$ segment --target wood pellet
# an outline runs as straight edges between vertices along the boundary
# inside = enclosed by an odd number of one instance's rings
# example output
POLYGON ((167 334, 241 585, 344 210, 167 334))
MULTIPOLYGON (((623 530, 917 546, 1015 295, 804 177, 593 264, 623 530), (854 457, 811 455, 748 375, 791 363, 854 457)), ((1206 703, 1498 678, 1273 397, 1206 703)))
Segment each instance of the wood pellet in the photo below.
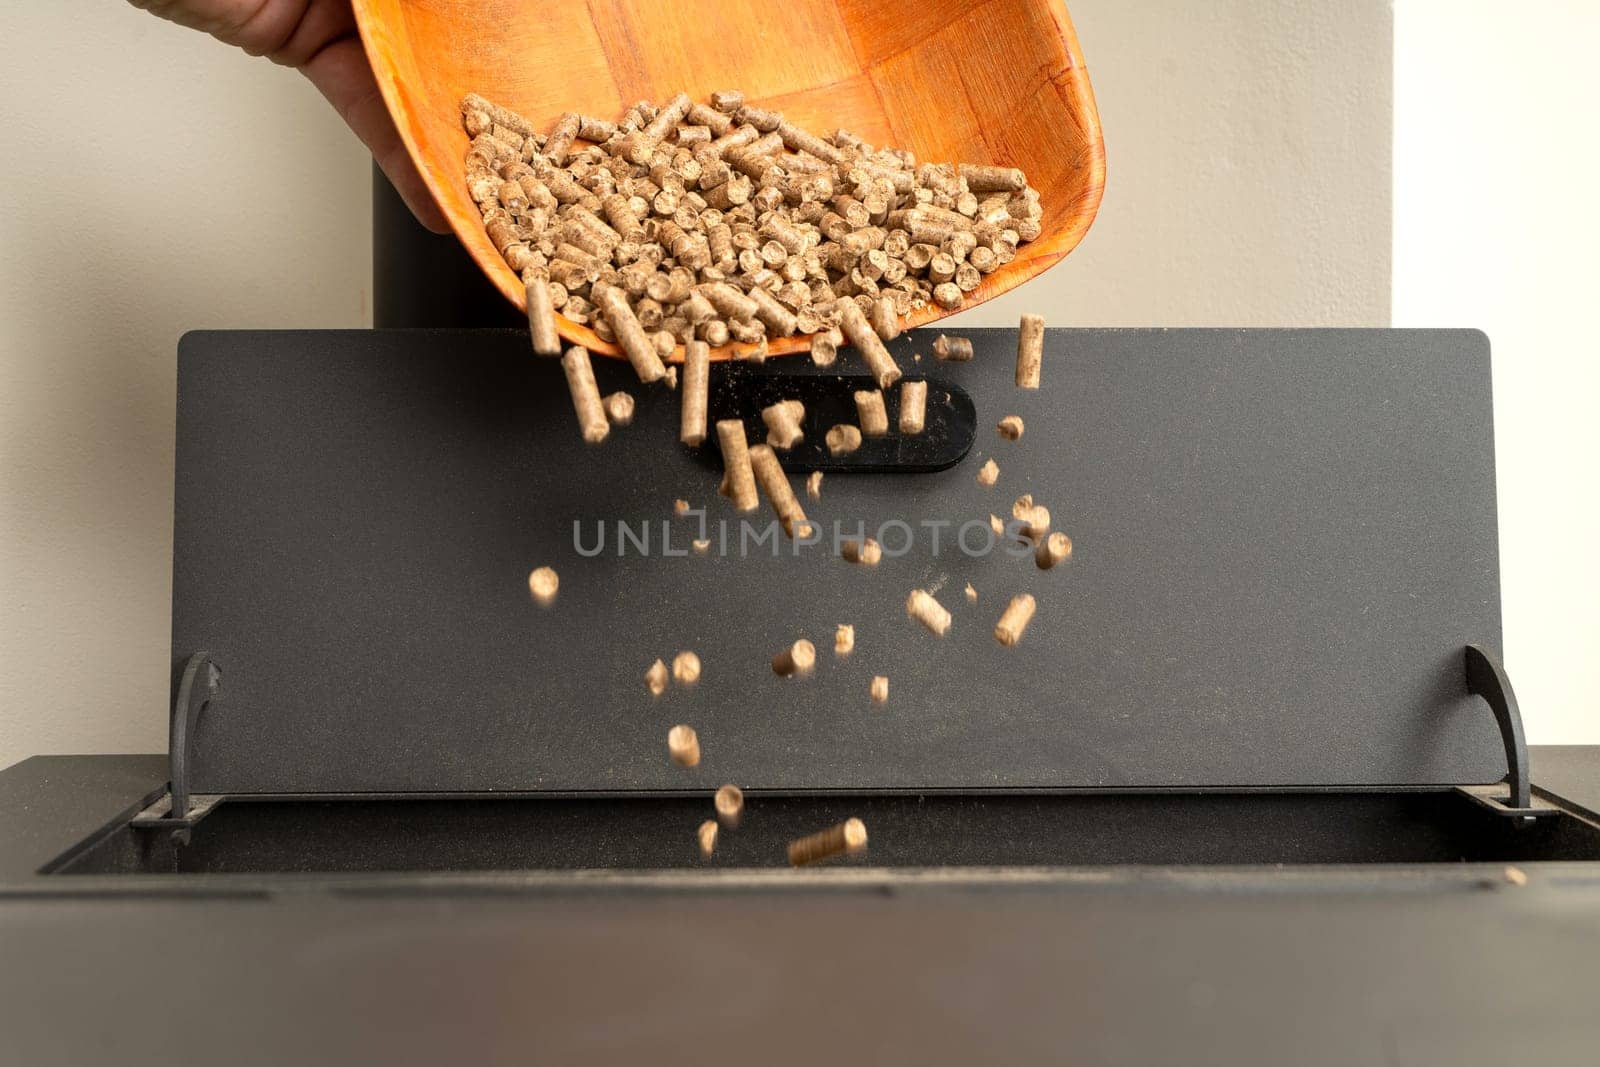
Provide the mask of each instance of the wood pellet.
POLYGON ((925 423, 926 413, 927 381, 904 381, 901 386, 899 418, 899 430, 903 435, 916 435, 922 433, 925 423))
POLYGON ((938 636, 942 636, 949 631, 951 623, 951 614, 926 590, 917 589, 910 593, 906 602, 906 609, 909 616, 920 622, 931 632, 938 636))
POLYGON ((825 436, 825 444, 831 456, 838 457, 852 453, 860 447, 863 439, 861 431, 858 427, 846 424, 837 424, 828 430, 825 436))
POLYGON ((877 703, 886 703, 889 693, 889 679, 885 676, 874 676, 869 685, 869 694, 872 700, 877 703))
POLYGON ((556 570, 545 565, 534 570, 529 575, 529 587, 532 598, 541 605, 547 606, 554 602, 559 588, 559 580, 556 570))
POLYGON ((860 818, 852 818, 834 826, 791 842, 787 848, 788 861, 793 866, 800 866, 842 855, 858 853, 867 846, 867 829, 860 818))
POLYGON ((823 479, 823 472, 819 470, 811 472, 806 481, 806 489, 808 498, 812 500, 820 500, 821 495, 820 491, 823 479))
POLYGON ((1024 432, 1024 422, 1020 416, 1008 415, 1001 419, 997 425, 997 432, 1002 438, 1012 441, 1020 439, 1024 432))
MULTIPOLYGON (((931 304, 958 308, 986 274, 1040 234, 1038 196, 1015 168, 917 161, 908 151, 872 146, 844 130, 823 138, 799 127, 775 111, 750 104, 726 105, 741 94, 724 90, 698 105, 681 92, 661 105, 634 106, 621 121, 566 112, 546 134, 509 109, 472 94, 461 100, 462 124, 471 140, 465 159, 465 179, 493 246, 529 288, 530 318, 537 350, 553 354, 545 305, 571 323, 602 326, 647 381, 659 380, 663 331, 676 349, 693 339, 719 346, 734 338, 748 345, 797 333, 819 335, 842 325, 885 389, 897 374, 881 342, 898 334, 905 316, 931 304)), ((819 362, 832 358, 826 343, 812 350, 819 362)))
POLYGON ((709 378, 709 346, 702 340, 691 340, 686 345, 683 366, 680 423, 680 442, 695 448, 704 442, 706 432, 709 378))
POLYGON ((981 466, 975 478, 979 485, 992 486, 996 484, 1000 473, 998 464, 991 458, 981 466))
POLYGON ((668 685, 669 673, 666 664, 658 658, 648 669, 645 675, 646 687, 653 696, 659 696, 664 693, 668 685))
POLYGON ((811 530, 804 511, 789 482, 787 476, 771 447, 763 444, 748 448, 749 462, 756 480, 767 497, 785 532, 791 538, 809 537, 811 530))
POLYGON ((1040 541, 1049 529, 1051 518, 1048 508, 1035 503, 1031 494, 1024 494, 1013 503, 1012 516, 1019 524, 1022 535, 1033 541, 1040 541))
POLYGON ((701 759, 701 750, 696 731, 692 727, 680 724, 672 727, 669 731, 667 740, 670 759, 678 765, 691 768, 697 766, 701 759))
POLYGON ((557 356, 561 355, 561 342, 556 323, 554 306, 548 278, 535 275, 526 280, 525 295, 532 347, 536 354, 557 356))
POLYGON ((1044 317, 1036 314, 1022 314, 1018 331, 1018 351, 1015 380, 1017 387, 1029 389, 1038 389, 1040 384, 1044 330, 1044 317))
POLYGON ((713 800, 718 822, 731 829, 737 826, 742 814, 744 803, 743 791, 736 785, 726 784, 716 790, 713 800))
POLYGON ((787 450, 804 440, 804 434, 799 423, 804 414, 804 405, 796 400, 784 400, 771 405, 762 410, 763 420, 769 429, 767 443, 773 448, 787 450))
POLYGON ((724 463, 724 477, 719 491, 729 498, 738 511, 751 511, 760 505, 743 422, 737 419, 718 420, 716 427, 724 463))
POLYGON ((856 348, 876 380, 880 390, 888 389, 900 378, 901 373, 878 333, 869 322, 859 305, 852 302, 846 302, 840 305, 840 327, 845 337, 856 348))
POLYGON ((629 393, 619 391, 605 396, 601 402, 610 425, 627 426, 631 424, 635 410, 635 400, 629 393))
POLYGON ((694 651, 680 651, 674 658, 672 666, 672 675, 675 681, 682 685, 692 685, 697 683, 701 677, 702 667, 701 660, 694 651))
POLYGON ((1017 645, 1036 610, 1036 600, 1032 595, 1023 593, 1013 597, 996 625, 994 632, 996 640, 1001 644, 1008 647, 1017 645))
POLYGON ((883 394, 880 390, 860 390, 853 393, 857 410, 860 433, 864 436, 882 436, 887 434, 889 430, 888 416, 883 394))
POLYGON ((855 643, 855 630, 853 624, 839 624, 836 629, 835 636, 835 655, 846 656, 853 651, 855 643))
POLYGON ((873 302, 869 316, 869 321, 875 333, 883 340, 892 340, 900 335, 900 327, 893 299, 886 296, 881 296, 873 302))
POLYGON ((1035 555, 1037 566, 1041 569, 1048 570, 1071 557, 1072 549, 1072 542, 1066 533, 1057 530, 1038 542, 1035 555))
POLYGON ((775 656, 772 661, 772 670, 778 675, 786 677, 808 674, 815 664, 816 652, 813 643, 805 639, 799 639, 775 656))
POLYGON ((697 829, 697 841, 702 858, 710 858, 714 853, 718 836, 718 823, 714 820, 704 820, 697 829))
POLYGON ((614 285, 605 285, 594 292, 593 299, 615 335, 616 341, 633 367, 641 382, 655 382, 666 376, 666 369, 652 341, 628 300, 624 290, 614 285))
POLYGON ((561 359, 583 439, 586 443, 596 444, 604 441, 609 432, 610 425, 598 389, 588 351, 574 345, 561 359))
POLYGON ((831 332, 819 332, 812 335, 809 351, 814 364, 820 367, 832 366, 836 360, 838 347, 840 339, 831 332))
POLYGON ((847 540, 840 547, 841 556, 847 561, 868 566, 875 566, 880 562, 882 554, 881 546, 878 541, 870 537, 863 540, 847 540))

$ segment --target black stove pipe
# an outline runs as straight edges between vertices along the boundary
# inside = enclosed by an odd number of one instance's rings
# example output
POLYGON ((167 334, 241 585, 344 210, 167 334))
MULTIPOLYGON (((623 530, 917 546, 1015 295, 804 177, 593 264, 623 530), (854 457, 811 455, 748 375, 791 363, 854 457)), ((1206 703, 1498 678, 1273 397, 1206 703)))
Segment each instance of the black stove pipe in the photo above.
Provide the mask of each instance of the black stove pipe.
POLYGON ((376 164, 372 169, 372 265, 374 326, 378 328, 405 328, 526 326, 525 318, 486 278, 453 234, 435 235, 419 224, 376 164))

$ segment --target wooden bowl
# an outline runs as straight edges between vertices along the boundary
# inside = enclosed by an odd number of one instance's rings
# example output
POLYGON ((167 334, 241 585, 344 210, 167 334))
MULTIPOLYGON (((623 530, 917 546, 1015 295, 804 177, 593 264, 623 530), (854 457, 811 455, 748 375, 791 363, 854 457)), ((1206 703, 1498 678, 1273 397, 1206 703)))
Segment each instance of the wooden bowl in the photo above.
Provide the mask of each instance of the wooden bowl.
MULTIPOLYGON (((1042 234, 968 295, 963 309, 999 295, 1042 272, 1075 248, 1094 218, 1104 187, 1104 148, 1092 90, 1069 16, 1059 0, 909 0, 581 0, 547 3, 508 0, 354 0, 354 13, 383 97, 413 159, 462 243, 509 300, 522 307, 525 287, 493 248, 465 184, 463 160, 469 143, 460 123, 459 100, 470 91, 479 93, 547 127, 565 110, 615 119, 636 100, 662 101, 681 90, 702 101, 715 89, 735 89, 820 134, 844 126, 873 143, 908 148, 922 160, 1004 164, 1022 168, 1042 197, 1042 234)), ((562 336, 595 352, 621 354, 589 329, 560 318, 562 336)), ((903 319, 909 328, 952 313, 931 304, 903 319)), ((770 340, 772 354, 805 350, 808 337, 770 340)), ((713 358, 728 358, 749 345, 727 344, 713 358)))

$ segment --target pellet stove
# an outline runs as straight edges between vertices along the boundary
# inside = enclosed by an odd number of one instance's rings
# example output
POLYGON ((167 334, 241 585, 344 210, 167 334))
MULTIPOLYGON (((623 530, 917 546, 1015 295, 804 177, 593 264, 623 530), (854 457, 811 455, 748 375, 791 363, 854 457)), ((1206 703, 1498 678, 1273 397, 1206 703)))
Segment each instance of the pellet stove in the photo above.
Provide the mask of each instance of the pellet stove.
POLYGON ((580 443, 557 361, 532 357, 524 331, 485 329, 190 333, 179 350, 170 753, 166 756, 35 757, 0 774, 0 1042, 18 1062, 613 1062, 790 1061, 1156 1063, 1592 1063, 1600 1036, 1589 993, 1600 972, 1600 751, 1527 748, 1501 647, 1489 345, 1479 332, 1444 330, 1049 330, 1041 391, 1012 386, 1013 331, 975 329, 972 363, 934 362, 927 330, 890 343, 907 377, 929 381, 929 431, 832 458, 819 443, 866 381, 849 353, 828 372, 793 358, 714 371, 713 416, 745 418, 754 440, 772 397, 804 396, 806 438, 786 466, 826 471, 819 501, 805 501, 821 543, 796 546, 717 497, 718 455, 677 445, 678 394, 636 387, 625 364, 598 360, 601 389, 637 392, 636 419, 597 449, 580 443), (1025 491, 1047 505, 1075 551, 1049 571, 990 531, 1025 491), (788 870, 785 841, 853 815, 870 828, 864 856, 819 869, 788 870), (703 860, 694 837, 718 784, 744 787, 746 815, 703 860), (703 679, 652 698, 644 668, 685 648, 701 654, 703 679), (1016 648, 994 641, 994 619, 1017 592, 1033 593, 1039 610, 1016 648), (932 589, 955 618, 942 640, 905 617, 909 590, 932 589), (777 678, 771 656, 802 635, 821 650, 811 677, 777 678), (679 721, 696 726, 705 758, 691 770, 668 761, 664 736, 679 721), (836 541, 866 533, 884 544, 875 568, 837 559, 836 541), (533 604, 525 579, 540 564, 561 574, 556 603, 533 604), (835 624, 855 625, 856 649, 833 655, 835 624), (993 431, 1007 413, 1025 420, 1020 442, 993 431), (887 703, 868 699, 873 675, 892 679, 887 703), (1001 470, 993 488, 973 476, 992 457, 1001 470))

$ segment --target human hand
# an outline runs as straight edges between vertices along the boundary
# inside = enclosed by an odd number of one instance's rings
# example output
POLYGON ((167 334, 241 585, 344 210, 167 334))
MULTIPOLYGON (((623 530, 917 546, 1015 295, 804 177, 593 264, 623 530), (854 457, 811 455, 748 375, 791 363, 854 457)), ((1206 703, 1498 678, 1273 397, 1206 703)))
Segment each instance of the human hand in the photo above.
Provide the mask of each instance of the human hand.
POLYGON ((349 0, 128 0, 134 6, 181 25, 207 32, 219 40, 303 73, 324 96, 364 144, 420 222, 435 233, 448 232, 448 224, 412 162, 385 107, 360 40, 349 0))

